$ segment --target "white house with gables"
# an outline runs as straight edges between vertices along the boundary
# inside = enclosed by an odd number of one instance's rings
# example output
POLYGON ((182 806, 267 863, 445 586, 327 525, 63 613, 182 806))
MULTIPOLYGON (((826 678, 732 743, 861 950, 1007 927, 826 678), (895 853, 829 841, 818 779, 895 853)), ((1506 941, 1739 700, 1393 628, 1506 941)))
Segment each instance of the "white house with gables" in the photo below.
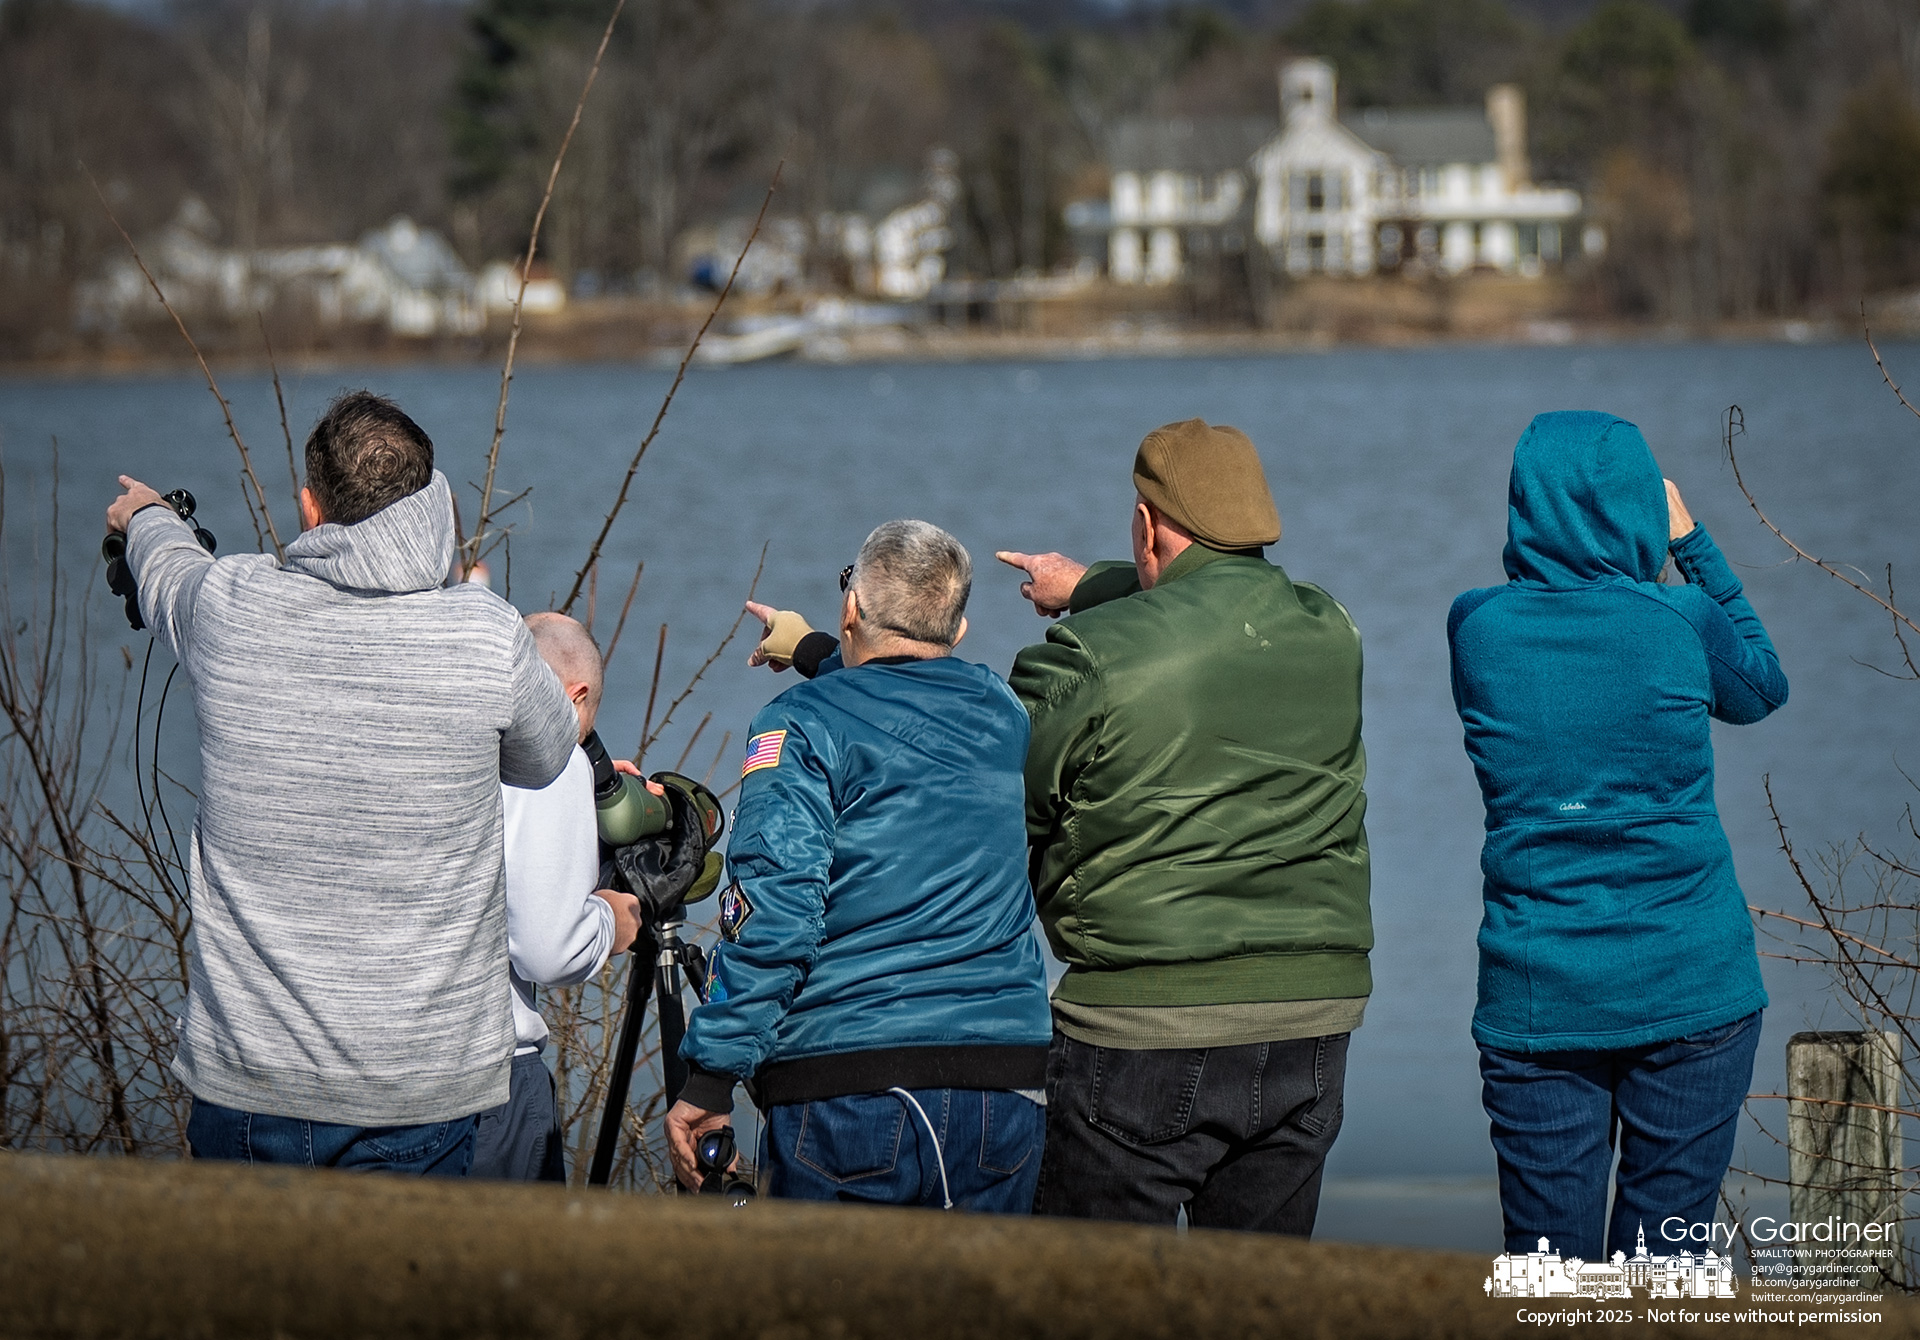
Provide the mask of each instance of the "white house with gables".
POLYGON ((1478 269, 1531 277, 1605 241, 1596 228, 1578 229, 1583 202, 1575 191, 1533 184, 1527 150, 1525 103, 1520 89, 1503 84, 1488 91, 1485 109, 1366 109, 1345 119, 1338 115, 1335 70, 1325 60, 1292 61, 1279 72, 1281 123, 1213 120, 1126 123, 1112 141, 1108 274, 1118 283, 1168 283, 1182 277, 1189 257, 1205 249, 1233 251, 1248 232, 1286 274, 1360 276, 1401 269, 1455 275, 1478 269))
POLYGON ((1226 237, 1242 246, 1251 211, 1250 156, 1274 134, 1273 121, 1263 119, 1179 118, 1164 120, 1139 119, 1121 123, 1109 141, 1110 189, 1109 275, 1120 283, 1165 284, 1180 278, 1192 251, 1226 237))
POLYGON ((1337 117, 1335 69, 1323 60, 1299 60, 1280 72, 1283 129, 1251 158, 1256 185, 1255 234, 1289 273, 1363 275, 1412 263, 1452 275, 1478 268, 1533 276, 1564 258, 1583 204, 1575 191, 1533 185, 1527 149, 1524 95, 1517 87, 1502 85, 1489 90, 1484 113, 1476 109, 1368 109, 1345 119, 1337 117))

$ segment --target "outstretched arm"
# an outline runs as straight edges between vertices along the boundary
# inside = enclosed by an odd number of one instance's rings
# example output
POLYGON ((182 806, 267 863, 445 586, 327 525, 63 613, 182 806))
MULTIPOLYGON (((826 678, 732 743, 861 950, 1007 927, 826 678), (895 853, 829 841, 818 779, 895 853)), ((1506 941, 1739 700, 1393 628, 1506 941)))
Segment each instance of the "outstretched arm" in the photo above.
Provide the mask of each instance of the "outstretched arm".
POLYGON ((130 477, 119 477, 125 491, 107 510, 107 530, 127 534, 127 563, 137 585, 142 616, 156 638, 182 663, 187 664, 190 635, 198 592, 216 560, 198 542, 193 531, 152 488, 130 477))

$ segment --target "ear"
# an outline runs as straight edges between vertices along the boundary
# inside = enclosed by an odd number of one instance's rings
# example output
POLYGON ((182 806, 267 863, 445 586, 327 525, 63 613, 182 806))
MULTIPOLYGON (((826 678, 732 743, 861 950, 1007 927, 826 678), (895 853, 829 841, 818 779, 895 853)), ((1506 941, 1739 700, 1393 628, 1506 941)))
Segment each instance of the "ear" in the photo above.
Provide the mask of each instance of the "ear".
POLYGON ((949 649, 957 647, 964 638, 969 628, 968 620, 963 615, 956 634, 949 645, 949 649))
POLYGON ((590 685, 583 681, 568 683, 564 686, 568 696, 577 709, 585 703, 590 693, 590 685))
POLYGON ((1136 502, 1136 511, 1143 538, 1143 550, 1150 553, 1154 550, 1157 538, 1157 529, 1155 525, 1153 509, 1143 500, 1136 502))
POLYGON ((300 511, 303 530, 309 530, 324 524, 325 519, 317 502, 309 488, 302 487, 300 491, 300 511))

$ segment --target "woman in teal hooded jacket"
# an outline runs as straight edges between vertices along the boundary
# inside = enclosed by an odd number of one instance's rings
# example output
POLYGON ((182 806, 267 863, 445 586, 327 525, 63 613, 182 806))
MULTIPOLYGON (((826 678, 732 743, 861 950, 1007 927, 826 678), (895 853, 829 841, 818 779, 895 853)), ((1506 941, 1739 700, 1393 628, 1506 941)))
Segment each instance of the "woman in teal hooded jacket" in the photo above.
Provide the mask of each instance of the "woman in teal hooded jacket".
POLYGON ((1449 613, 1453 692, 1487 809, 1478 1001, 1473 1023, 1499 1171, 1508 1251, 1532 1251, 1540 1237, 1587 1261, 1634 1249, 1643 1222, 1668 1255, 1703 1242, 1693 1225, 1712 1222, 1750 1076, 1765 999, 1747 907, 1715 808, 1710 722, 1756 723, 1787 700, 1787 684, 1766 633, 1713 540, 1690 517, 1635 425, 1599 412, 1557 412, 1537 416, 1517 444, 1511 477, 1505 585, 1464 593, 1449 613), (1612 1222, 1605 1223, 1608 1173, 1617 1139, 1620 1163, 1612 1222), (1661 583, 1669 552, 1685 585, 1661 583))

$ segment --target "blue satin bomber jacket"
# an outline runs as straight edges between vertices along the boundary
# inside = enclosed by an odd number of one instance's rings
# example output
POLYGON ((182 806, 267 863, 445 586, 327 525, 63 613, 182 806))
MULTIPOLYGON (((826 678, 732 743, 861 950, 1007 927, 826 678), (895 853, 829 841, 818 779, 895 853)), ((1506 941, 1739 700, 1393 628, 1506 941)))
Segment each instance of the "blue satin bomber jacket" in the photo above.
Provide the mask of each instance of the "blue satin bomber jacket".
POLYGON ((795 1076, 761 1100, 790 1101, 889 1087, 1037 1088, 1052 1030, 1043 961, 1032 929, 1036 910, 1027 872, 1023 769, 1030 731, 1027 713, 1002 679, 986 667, 956 659, 887 660, 845 669, 835 654, 816 677, 789 689, 754 716, 728 853, 732 886, 722 895, 721 932, 710 975, 710 1000, 693 1011, 681 1053, 694 1072, 685 1097, 716 1110, 736 1078, 795 1076))

